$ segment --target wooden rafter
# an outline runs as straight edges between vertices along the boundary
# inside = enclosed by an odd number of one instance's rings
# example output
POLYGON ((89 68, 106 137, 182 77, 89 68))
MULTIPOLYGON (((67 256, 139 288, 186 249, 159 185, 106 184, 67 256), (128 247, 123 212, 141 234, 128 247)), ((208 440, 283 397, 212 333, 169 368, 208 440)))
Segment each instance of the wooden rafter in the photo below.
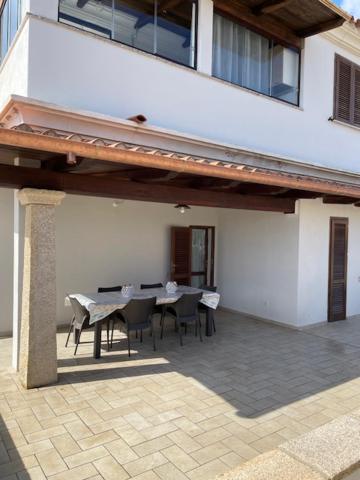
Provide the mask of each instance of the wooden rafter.
POLYGON ((343 183, 317 178, 286 174, 278 172, 244 168, 243 165, 228 167, 221 165, 207 163, 203 161, 199 162, 180 159, 173 156, 168 157, 158 154, 151 154, 126 150, 119 148, 88 143, 83 141, 71 140, 57 137, 0 128, 0 146, 13 147, 26 152, 27 158, 31 158, 31 152, 46 152, 50 155, 59 154, 67 155, 69 151, 79 157, 117 164, 159 169, 202 176, 275 186, 320 193, 352 197, 360 200, 360 185, 343 183))
POLYGON ((294 0, 265 0, 259 5, 253 8, 252 11, 255 15, 260 15, 272 13, 282 8, 293 1, 294 0))
POLYGON ((324 32, 341 26, 344 22, 345 20, 342 18, 336 18, 331 20, 314 25, 313 25, 307 28, 299 30, 295 33, 300 37, 305 38, 310 36, 324 32))
POLYGON ((196 206, 256 210, 289 213, 293 213, 295 209, 295 199, 263 197, 208 191, 196 189, 174 187, 167 185, 151 185, 128 181, 120 181, 109 178, 95 178, 91 176, 49 171, 41 169, 3 165, 0 164, 0 186, 10 188, 23 188, 28 187, 60 190, 72 194, 87 195, 143 201, 176 204, 186 204, 196 206))

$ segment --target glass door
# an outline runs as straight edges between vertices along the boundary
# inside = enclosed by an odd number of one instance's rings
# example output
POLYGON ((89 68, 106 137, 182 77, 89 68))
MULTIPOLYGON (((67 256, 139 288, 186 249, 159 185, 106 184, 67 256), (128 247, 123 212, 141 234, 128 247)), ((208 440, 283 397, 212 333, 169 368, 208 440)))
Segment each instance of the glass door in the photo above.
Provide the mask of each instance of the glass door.
POLYGON ((214 235, 215 227, 204 227, 192 226, 191 231, 191 286, 196 287, 200 287, 203 285, 212 285, 214 281, 214 235))

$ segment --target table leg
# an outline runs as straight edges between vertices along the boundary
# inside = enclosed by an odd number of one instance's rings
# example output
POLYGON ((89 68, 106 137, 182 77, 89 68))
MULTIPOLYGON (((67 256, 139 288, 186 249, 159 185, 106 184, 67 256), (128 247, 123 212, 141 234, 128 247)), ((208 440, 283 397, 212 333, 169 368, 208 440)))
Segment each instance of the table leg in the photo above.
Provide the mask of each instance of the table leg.
POLYGON ((213 320, 214 310, 211 308, 207 308, 206 311, 206 336, 212 336, 213 334, 213 320))
POLYGON ((95 324, 94 329, 94 348, 93 355, 95 359, 97 359, 101 358, 101 342, 102 326, 102 322, 98 320, 95 324))

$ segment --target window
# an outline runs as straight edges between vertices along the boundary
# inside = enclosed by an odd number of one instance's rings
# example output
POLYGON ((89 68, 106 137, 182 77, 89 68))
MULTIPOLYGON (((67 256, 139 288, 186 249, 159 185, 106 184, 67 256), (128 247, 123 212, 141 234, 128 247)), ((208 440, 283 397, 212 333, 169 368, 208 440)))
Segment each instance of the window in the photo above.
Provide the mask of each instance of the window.
POLYGON ((0 12, 0 63, 2 62, 13 40, 18 29, 19 25, 21 21, 22 11, 22 0, 6 0, 0 12))
POLYGON ((196 27, 197 0, 60 0, 59 20, 136 48, 190 67, 195 67, 196 27))
POLYGON ((299 86, 300 54, 298 50, 285 47, 274 41, 250 30, 221 15, 216 13, 214 17, 213 62, 213 75, 219 78, 269 96, 297 105, 299 101, 299 86))
POLYGON ((360 126, 360 66, 336 54, 335 61, 335 80, 334 103, 334 118, 336 119, 353 125, 360 126))

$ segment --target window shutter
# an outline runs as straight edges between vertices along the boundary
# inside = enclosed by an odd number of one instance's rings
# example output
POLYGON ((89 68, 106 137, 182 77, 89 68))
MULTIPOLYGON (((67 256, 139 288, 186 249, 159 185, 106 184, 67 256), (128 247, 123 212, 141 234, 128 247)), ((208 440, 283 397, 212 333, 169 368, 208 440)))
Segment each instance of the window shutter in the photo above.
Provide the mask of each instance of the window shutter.
POLYGON ((339 56, 336 56, 335 81, 335 95, 334 116, 335 118, 352 124, 352 99, 353 95, 352 80, 352 63, 339 56))
POLYGON ((347 263, 348 241, 348 219, 334 218, 330 218, 330 239, 329 262, 329 289, 328 320, 331 321, 344 320, 346 316, 347 263))
POLYGON ((359 126, 360 126, 360 66, 359 68, 355 68, 355 72, 354 91, 354 123, 359 126))

